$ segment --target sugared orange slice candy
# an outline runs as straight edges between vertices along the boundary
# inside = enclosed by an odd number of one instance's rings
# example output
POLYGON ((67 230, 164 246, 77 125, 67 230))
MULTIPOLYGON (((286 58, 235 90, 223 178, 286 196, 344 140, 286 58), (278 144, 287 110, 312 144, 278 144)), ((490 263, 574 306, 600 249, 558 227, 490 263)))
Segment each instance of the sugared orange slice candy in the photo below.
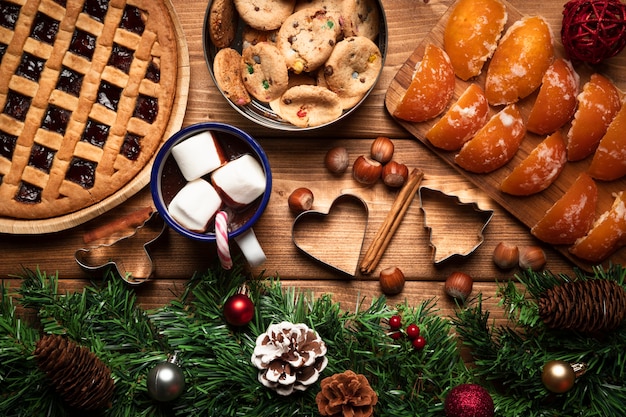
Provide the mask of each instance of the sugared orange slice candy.
POLYGON ((443 41, 444 49, 449 56, 457 77, 465 81, 480 74, 485 63, 493 54, 496 48, 508 16, 505 5, 499 0, 459 0, 450 15, 445 27, 443 41))
POLYGON ((521 196, 528 196, 542 191, 552 184, 558 177, 563 169, 567 161, 566 148, 565 142, 559 130, 545 139, 531 151, 531 153, 519 164, 512 171, 503 181, 501 185, 501 191, 512 195, 521 196))
POLYGON ((481 87, 477 84, 472 83, 463 93, 444 115, 440 120, 439 120, 426 132, 425 137, 436 147, 445 150, 451 151, 460 149, 463 144, 468 140, 487 122, 489 115, 489 106, 483 91, 481 87))
POLYGON ((527 121, 527 129, 531 132, 542 135, 551 133, 555 131, 571 120, 576 109, 577 102, 576 98, 579 92, 580 78, 574 69, 570 61, 560 58, 555 60, 545 73, 542 80, 542 84, 527 121))
POLYGON ((567 245, 572 244, 579 238, 585 235, 590 229, 594 221, 598 194, 597 185, 589 175, 582 173, 562 196, 531 229, 531 234, 544 242, 556 245, 567 245))
POLYGON ((578 106, 568 134, 568 160, 573 161, 582 160, 593 153, 602 137, 606 132, 609 125, 621 107, 620 95, 619 91, 609 79, 595 72, 583 87, 583 91, 577 96, 578 106))
POLYGON ((472 139, 465 143, 455 158, 455 162, 465 170, 475 173, 489 173, 501 167, 511 160, 518 150, 526 132, 525 126, 517 105, 512 103, 493 116, 489 120, 476 134, 472 139))
POLYGON ((517 21, 506 31, 494 53, 488 68, 485 84, 485 93, 490 104, 495 105, 510 104, 528 96, 540 86, 544 74, 552 62, 554 57, 553 37, 549 25, 542 16, 529 16, 517 21))
POLYGON ((622 191, 617 195, 611 208, 601 215, 599 219, 594 223, 590 231, 583 237, 577 240, 569 250, 575 256, 590 262, 600 262, 604 260, 617 250, 626 245, 626 192, 622 191))
POLYGON ((622 107, 610 124, 606 133, 601 140, 596 150, 590 166, 588 172, 593 178, 606 181, 611 181, 626 175, 626 106, 622 105, 622 107))
POLYGON ((432 119, 442 113, 452 98, 455 84, 455 75, 449 57, 442 49, 432 44, 427 44, 422 60, 418 65, 412 80, 406 92, 393 114, 397 118, 412 122, 421 122, 432 119))

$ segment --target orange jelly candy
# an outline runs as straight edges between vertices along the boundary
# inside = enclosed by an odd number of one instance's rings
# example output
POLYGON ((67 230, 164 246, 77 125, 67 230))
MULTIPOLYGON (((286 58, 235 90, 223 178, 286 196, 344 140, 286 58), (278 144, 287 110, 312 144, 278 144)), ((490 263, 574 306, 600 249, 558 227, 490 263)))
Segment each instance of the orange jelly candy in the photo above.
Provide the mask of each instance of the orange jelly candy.
POLYGON ((461 79, 465 81, 480 74, 485 63, 494 53, 508 17, 505 5, 499 0, 459 0, 450 15, 444 31, 443 41, 444 49, 449 56, 456 75, 461 79))
POLYGON ((611 208, 601 215, 599 219, 594 223, 590 231, 583 237, 577 240, 569 250, 573 255, 590 262, 600 262, 604 260, 618 249, 626 245, 626 192, 622 191, 617 195, 611 208))
POLYGON ((494 53, 488 68, 485 83, 485 93, 490 104, 495 105, 510 104, 528 96, 540 86, 544 74, 553 61, 554 56, 553 37, 549 25, 542 16, 529 16, 516 22, 506 31, 494 53))
POLYGON ((503 166, 514 157, 526 133, 526 129, 517 105, 512 103, 493 116, 489 120, 476 134, 472 139, 465 143, 455 158, 455 162, 465 170, 475 173, 489 173, 503 166))
POLYGON ((459 98, 442 117, 426 132, 425 137, 436 147, 445 150, 451 151, 460 149, 463 144, 467 141, 486 123, 489 117, 489 106, 483 91, 479 85, 471 83, 459 98))
POLYGON ((622 107, 609 126, 607 132, 601 140, 596 150, 590 166, 588 172, 593 178, 606 181, 611 181, 626 175, 626 106, 622 105, 622 107))
POLYGON ((501 191, 512 195, 521 196, 525 196, 535 194, 547 188, 557 179, 564 167, 567 161, 566 148, 565 142, 559 130, 558 131, 549 136, 533 149, 531 153, 517 166, 513 170, 503 181, 501 185, 501 191))
POLYGON ((598 192, 596 182, 588 175, 582 172, 561 198, 555 202, 542 218, 531 228, 531 234, 543 241, 550 244, 561 245, 573 244, 579 238, 585 235, 590 229, 594 221, 598 192))
POLYGON ((609 125, 621 107, 620 92, 609 79, 602 75, 594 73, 583 87, 583 91, 577 96, 578 106, 568 134, 568 161, 579 161, 592 154, 598 146, 599 142, 607 130, 609 125))
POLYGON ((542 84, 527 121, 527 130, 540 135, 549 134, 555 131, 571 120, 576 109, 577 102, 576 98, 579 92, 580 78, 574 69, 570 61, 560 58, 555 60, 545 73, 542 80, 542 84))
POLYGON ((424 55, 416 70, 409 87, 393 114, 397 118, 412 122, 421 122, 432 119, 442 113, 450 101, 454 92, 455 80, 454 70, 446 53, 440 48, 429 43, 425 49, 424 55))

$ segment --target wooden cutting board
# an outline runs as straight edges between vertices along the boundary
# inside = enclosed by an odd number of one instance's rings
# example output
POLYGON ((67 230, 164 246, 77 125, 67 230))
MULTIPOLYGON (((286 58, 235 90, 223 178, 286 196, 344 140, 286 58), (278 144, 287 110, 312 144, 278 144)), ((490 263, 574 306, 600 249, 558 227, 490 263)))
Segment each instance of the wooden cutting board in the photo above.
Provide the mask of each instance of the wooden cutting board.
MULTIPOLYGON (((422 123, 412 123, 397 119, 399 123, 421 142, 428 147, 443 160, 459 171, 462 175, 484 191, 505 209, 527 226, 532 227, 544 214, 565 192, 581 172, 586 171, 591 161, 591 157, 576 163, 568 162, 560 176, 549 188, 538 194, 527 197, 515 197, 503 193, 499 190, 500 182, 546 137, 528 133, 514 159, 503 167, 489 174, 474 174, 464 170, 455 164, 454 159, 456 152, 446 152, 432 146, 425 138, 425 134, 438 118, 422 123)), ((442 17, 429 34, 421 41, 400 69, 390 84, 385 99, 386 109, 392 114, 409 86, 417 64, 421 61, 426 45, 431 43, 443 48, 443 35, 448 18, 452 10, 452 6, 442 17)), ((622 91, 626 86, 626 53, 621 54, 594 68, 584 64, 574 64, 581 80, 581 88, 593 72, 598 72, 610 78, 622 91)), ((597 216, 610 208, 614 200, 613 193, 626 189, 626 178, 610 182, 597 182, 599 192, 597 208, 597 216)), ((470 83, 477 83, 484 88, 487 63, 482 72, 475 80, 463 81, 457 78, 454 96, 451 102, 455 101, 470 83)), ((504 0, 508 13, 508 21, 504 31, 524 15, 504 0)), ((555 48, 557 56, 565 56, 564 48, 560 42, 560 18, 557 26, 552 23, 552 29, 555 36, 555 48)), ((535 98, 535 94, 519 102, 519 108, 524 118, 527 118, 535 98)), ((555 247, 577 265, 588 270, 592 266, 568 253, 567 246, 555 247)), ((614 263, 626 263, 626 248, 622 248, 608 259, 614 263)), ((565 136, 569 128, 569 124, 562 128, 565 136)), ((501 109, 492 107, 490 112, 495 113, 501 109)))

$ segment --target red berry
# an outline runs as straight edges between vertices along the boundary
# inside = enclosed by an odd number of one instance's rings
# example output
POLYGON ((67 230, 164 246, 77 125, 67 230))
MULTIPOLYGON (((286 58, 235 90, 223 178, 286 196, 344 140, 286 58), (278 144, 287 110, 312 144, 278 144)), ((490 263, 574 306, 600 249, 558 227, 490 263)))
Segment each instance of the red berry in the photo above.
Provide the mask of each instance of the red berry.
POLYGON ((400 329, 401 325, 401 317, 398 315, 394 315, 389 318, 389 325, 392 330, 396 330, 400 329))
POLYGON ((392 339, 397 340, 401 338, 402 334, 402 332, 398 331, 394 331, 389 334, 392 339))
POLYGON ((406 329, 406 333, 408 337, 412 340, 417 338, 420 334, 420 328, 415 324, 410 324, 406 329))
POLYGON ((414 339, 413 339, 412 343, 413 347, 419 350, 423 349, 425 347, 426 343, 426 339, 422 336, 419 336, 414 339))

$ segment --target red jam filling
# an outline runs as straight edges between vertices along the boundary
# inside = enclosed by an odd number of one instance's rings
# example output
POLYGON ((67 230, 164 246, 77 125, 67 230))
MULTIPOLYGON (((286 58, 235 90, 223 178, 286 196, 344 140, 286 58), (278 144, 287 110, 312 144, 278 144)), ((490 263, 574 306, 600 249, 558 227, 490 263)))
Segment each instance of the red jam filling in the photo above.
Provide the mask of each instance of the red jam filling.
POLYGON ((111 110, 116 111, 121 97, 122 89, 105 81, 102 81, 99 88, 97 95, 97 103, 98 103, 111 110))
POLYGON ((108 61, 108 65, 112 66, 128 74, 134 57, 134 51, 116 43, 113 44, 112 52, 108 61))
POLYGON ((16 74, 23 77, 33 81, 38 82, 45 65, 45 60, 42 59, 25 52, 22 56, 21 61, 19 65, 16 70, 16 74))
POLYGON ((19 121, 24 121, 27 113, 30 107, 31 102, 31 98, 23 95, 12 90, 9 91, 3 112, 9 116, 19 121))
POLYGON ((120 150, 120 154, 124 156, 130 160, 136 160, 138 157, 141 150, 140 142, 142 137, 131 133, 127 133, 125 137, 122 145, 120 150))
POLYGON ((80 91, 82 84, 84 76, 82 74, 78 73, 73 70, 66 67, 62 67, 59 78, 57 82, 56 89, 60 90, 76 97, 79 97, 80 91))
POLYGON ((139 95, 137 99, 136 104, 135 110, 133 116, 145 121, 149 123, 153 123, 156 118, 158 114, 158 101, 156 98, 144 95, 139 95))
POLYGON ((32 28, 30 36, 35 39, 52 45, 54 41, 59 30, 59 21, 43 13, 39 12, 36 15, 32 28))
POLYGON ((87 0, 84 5, 83 12, 87 14, 95 20, 100 22, 104 22, 104 19, 108 10, 109 0, 87 0))
POLYGON ((16 144, 17 140, 17 136, 11 135, 7 133, 0 131, 0 156, 4 157, 12 161, 12 157, 16 144))
POLYGON ((15 4, 4 1, 0 1, 0 26, 2 26, 12 30, 14 29, 20 12, 20 6, 15 4))
POLYGON ((47 109, 41 124, 42 128, 64 135, 71 116, 71 111, 67 110, 54 105, 49 105, 47 109))
POLYGON ((22 203, 37 203, 41 202, 42 188, 26 182, 21 182, 20 186, 14 199, 22 203))
POLYGON ((97 122, 89 118, 80 140, 91 144, 100 148, 103 148, 105 144, 109 134, 110 126, 97 122))
POLYGON ((124 10, 120 24, 120 28, 130 31, 139 35, 143 34, 145 27, 145 23, 143 18, 141 9, 134 6, 127 5, 124 10))
POLYGON ((84 57, 88 59, 92 58, 95 50, 96 42, 96 37, 88 32, 83 31, 79 29, 76 29, 73 35, 71 42, 69 46, 69 51, 84 57))
POLYGON ((28 164, 49 174, 54 158, 56 152, 53 150, 44 146, 38 144, 34 144, 31 149, 31 153, 28 164))
POLYGON ((95 162, 86 160, 81 158, 74 157, 70 163, 68 170, 66 174, 66 179, 79 185, 86 189, 92 188, 95 182, 95 173, 97 164, 95 162))

